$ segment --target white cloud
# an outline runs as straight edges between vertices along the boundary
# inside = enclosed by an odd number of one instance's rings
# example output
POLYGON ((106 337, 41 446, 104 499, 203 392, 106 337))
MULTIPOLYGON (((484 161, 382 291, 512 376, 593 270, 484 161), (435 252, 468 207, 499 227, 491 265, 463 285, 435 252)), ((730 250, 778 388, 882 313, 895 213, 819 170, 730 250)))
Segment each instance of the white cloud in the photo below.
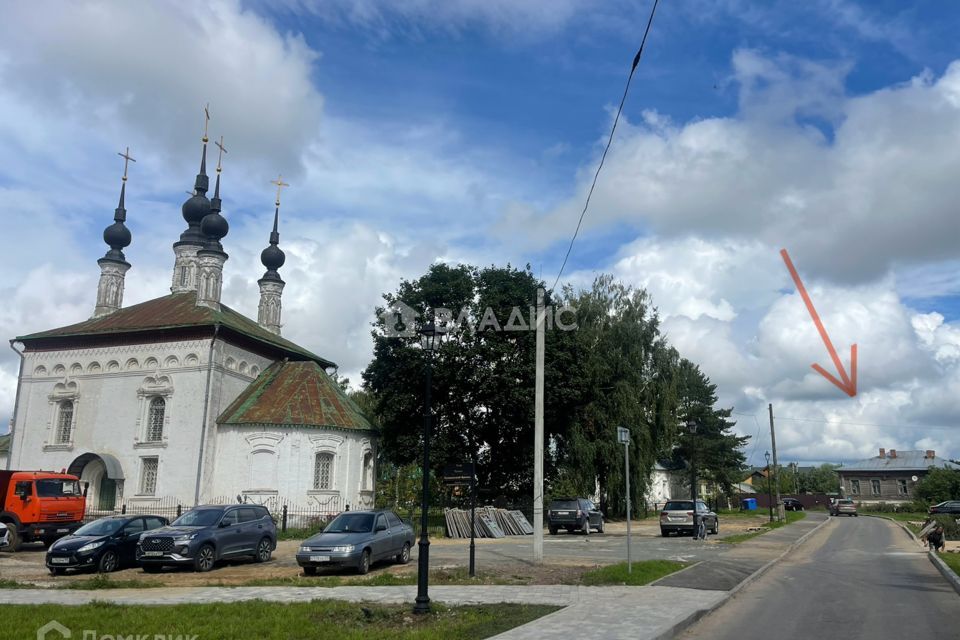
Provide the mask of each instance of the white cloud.
MULTIPOLYGON (((584 224, 587 230, 625 223, 661 237, 684 236, 691 233, 787 247, 808 272, 847 282, 864 282, 885 275, 892 265, 927 263, 960 257, 955 239, 960 233, 955 203, 960 199, 960 184, 955 179, 960 150, 954 141, 960 133, 960 62, 953 63, 938 79, 924 73, 905 84, 854 97, 844 95, 843 80, 849 67, 814 63, 782 55, 770 58, 751 51, 740 51, 733 56, 733 75, 740 88, 740 110, 733 117, 697 119, 678 125, 662 115, 649 112, 641 123, 621 122, 584 224)), ((576 220, 595 167, 594 158, 580 172, 575 196, 541 215, 532 207, 514 206, 497 227, 503 238, 514 236, 519 228, 533 228, 540 245, 561 240, 570 220, 576 220)))

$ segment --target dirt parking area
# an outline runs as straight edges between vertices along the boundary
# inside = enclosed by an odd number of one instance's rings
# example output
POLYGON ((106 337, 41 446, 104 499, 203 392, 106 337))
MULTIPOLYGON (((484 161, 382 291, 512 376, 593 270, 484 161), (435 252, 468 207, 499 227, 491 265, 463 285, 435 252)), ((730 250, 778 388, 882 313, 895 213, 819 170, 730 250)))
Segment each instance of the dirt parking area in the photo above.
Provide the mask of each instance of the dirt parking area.
MULTIPOLYGON (((476 560, 478 572, 489 580, 521 584, 561 584, 573 582, 585 570, 626 559, 626 525, 623 521, 606 523, 604 534, 544 534, 544 564, 538 565, 533 562, 532 536, 512 536, 501 539, 476 539, 476 560)), ((262 580, 295 579, 303 575, 294 558, 300 540, 280 541, 271 561, 261 564, 246 560, 221 562, 209 573, 198 573, 186 568, 171 567, 158 574, 148 574, 135 567, 109 574, 112 581, 133 581, 144 586, 193 586, 216 585, 234 586, 262 580)), ((767 521, 765 515, 721 518, 721 536, 700 542, 687 537, 661 538, 657 520, 652 518, 631 522, 632 554, 635 560, 662 558, 692 561, 714 556, 730 548, 722 542, 722 536, 744 532, 767 521)), ((77 573, 51 577, 44 564, 45 549, 38 545, 26 545, 18 553, 0 552, 0 578, 47 587, 62 587, 74 582, 89 580, 95 573, 77 573)), ((431 539, 431 568, 455 574, 468 566, 469 539, 431 539)), ((416 575, 417 548, 409 565, 400 565, 384 562, 373 565, 370 574, 416 575)), ((357 576, 350 571, 337 571, 331 574, 341 576, 343 581, 369 580, 370 576, 357 576)))

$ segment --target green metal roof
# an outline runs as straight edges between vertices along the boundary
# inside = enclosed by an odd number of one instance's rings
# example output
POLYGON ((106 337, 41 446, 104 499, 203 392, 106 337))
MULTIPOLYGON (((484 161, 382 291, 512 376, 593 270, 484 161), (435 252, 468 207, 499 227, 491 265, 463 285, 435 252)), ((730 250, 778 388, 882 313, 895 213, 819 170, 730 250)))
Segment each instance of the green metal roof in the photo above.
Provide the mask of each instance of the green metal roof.
POLYGON ((316 363, 311 361, 279 361, 266 368, 255 381, 221 413, 217 421, 220 425, 263 425, 292 426, 371 431, 376 431, 353 401, 347 396, 336 382, 316 363))

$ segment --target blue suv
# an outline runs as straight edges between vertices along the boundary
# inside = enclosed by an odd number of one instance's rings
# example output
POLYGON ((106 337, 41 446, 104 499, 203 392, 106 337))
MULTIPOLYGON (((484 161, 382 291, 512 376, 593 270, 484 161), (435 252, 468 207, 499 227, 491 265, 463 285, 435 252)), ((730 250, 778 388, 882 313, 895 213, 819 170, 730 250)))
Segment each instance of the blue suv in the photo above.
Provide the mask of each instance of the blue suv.
POLYGON ((192 566, 197 571, 203 572, 210 571, 218 560, 249 556, 256 562, 268 562, 276 545, 277 535, 275 523, 265 507, 258 505, 212 505, 197 507, 183 514, 169 526, 150 531, 141 536, 136 551, 136 558, 145 572, 152 573, 159 572, 163 566, 180 565, 192 566))

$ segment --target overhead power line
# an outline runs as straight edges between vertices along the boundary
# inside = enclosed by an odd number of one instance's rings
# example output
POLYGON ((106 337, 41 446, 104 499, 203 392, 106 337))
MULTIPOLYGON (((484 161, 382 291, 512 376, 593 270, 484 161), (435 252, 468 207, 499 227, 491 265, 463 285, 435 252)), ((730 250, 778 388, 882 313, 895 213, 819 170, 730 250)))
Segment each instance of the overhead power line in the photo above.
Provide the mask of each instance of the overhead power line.
POLYGON ((658 0, 654 0, 653 5, 639 49, 633 60, 632 66, 626 82, 625 88, 606 144, 589 190, 574 233, 571 239, 559 271, 551 290, 555 290, 560 278, 563 273, 591 200, 599 175, 612 142, 614 135, 629 89, 635 71, 640 61, 658 4, 658 0))

